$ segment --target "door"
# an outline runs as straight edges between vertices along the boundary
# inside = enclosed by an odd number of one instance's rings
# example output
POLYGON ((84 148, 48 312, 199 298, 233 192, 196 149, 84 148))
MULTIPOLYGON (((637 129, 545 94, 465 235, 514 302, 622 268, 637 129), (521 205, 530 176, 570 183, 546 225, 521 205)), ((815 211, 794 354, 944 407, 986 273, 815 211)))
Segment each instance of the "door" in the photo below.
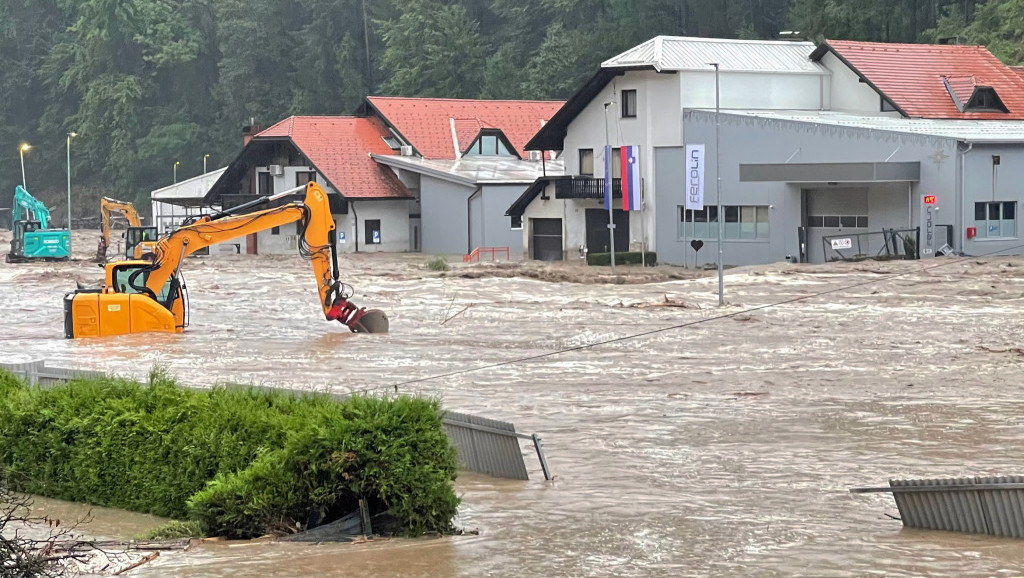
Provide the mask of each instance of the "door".
POLYGON ((410 252, 420 252, 420 241, 421 219, 420 215, 410 215, 409 221, 410 231, 410 252))
MULTIPOLYGON (((608 229, 608 211, 603 209, 586 209, 586 240, 588 252, 605 253, 610 251, 608 229)), ((616 252, 624 252, 629 250, 629 214, 625 211, 613 209, 613 216, 615 227, 615 244, 616 252)))
POLYGON ((535 218, 530 220, 532 234, 531 241, 531 250, 533 259, 545 261, 557 261, 563 259, 562 225, 562 220, 555 218, 535 218))

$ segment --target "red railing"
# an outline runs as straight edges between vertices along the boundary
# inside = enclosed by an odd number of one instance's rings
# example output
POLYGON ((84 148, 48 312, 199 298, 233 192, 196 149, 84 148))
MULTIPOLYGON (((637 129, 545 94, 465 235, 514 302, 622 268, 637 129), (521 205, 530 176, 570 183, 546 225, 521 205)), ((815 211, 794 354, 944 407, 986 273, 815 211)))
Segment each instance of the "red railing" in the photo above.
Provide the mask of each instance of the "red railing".
POLYGON ((469 254, 463 256, 464 262, 480 262, 480 254, 490 254, 491 257, 490 261, 496 261, 496 254, 504 254, 505 260, 509 260, 510 258, 509 247, 478 247, 469 254))

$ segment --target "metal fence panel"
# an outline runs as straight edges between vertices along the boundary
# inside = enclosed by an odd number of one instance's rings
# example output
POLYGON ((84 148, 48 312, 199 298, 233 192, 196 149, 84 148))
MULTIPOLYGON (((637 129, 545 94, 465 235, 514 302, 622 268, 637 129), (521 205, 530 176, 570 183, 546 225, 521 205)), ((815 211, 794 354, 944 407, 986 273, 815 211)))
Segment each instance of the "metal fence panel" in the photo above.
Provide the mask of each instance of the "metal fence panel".
POLYGON ((461 466, 471 471, 504 478, 524 480, 529 479, 514 424, 462 413, 447 411, 444 416, 443 425, 458 453, 461 466))

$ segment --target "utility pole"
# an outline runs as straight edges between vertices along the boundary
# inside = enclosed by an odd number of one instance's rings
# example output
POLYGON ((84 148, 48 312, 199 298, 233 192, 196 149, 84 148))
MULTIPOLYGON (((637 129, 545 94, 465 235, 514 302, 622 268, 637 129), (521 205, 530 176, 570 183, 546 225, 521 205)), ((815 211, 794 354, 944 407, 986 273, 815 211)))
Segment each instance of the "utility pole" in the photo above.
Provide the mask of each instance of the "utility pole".
POLYGON ((615 226, 613 218, 612 179, 611 154, 611 149, 609 139, 608 117, 607 116, 609 107, 614 104, 614 100, 604 103, 605 135, 606 139, 604 155, 605 153, 605 179, 604 184, 605 198, 608 205, 609 219, 608 225, 610 241, 609 245, 610 249, 610 261, 611 271, 614 272, 615 268, 615 243, 614 238, 615 226))
POLYGON ((24 153, 32 148, 28 143, 24 143, 19 147, 19 151, 21 163, 21 169, 23 180, 22 186, 27 192, 27 186, 26 181, 24 161, 24 153))
POLYGON ((207 172, 207 159, 208 159, 210 155, 208 154, 204 154, 203 161, 203 168, 204 166, 203 173, 206 174, 207 172))

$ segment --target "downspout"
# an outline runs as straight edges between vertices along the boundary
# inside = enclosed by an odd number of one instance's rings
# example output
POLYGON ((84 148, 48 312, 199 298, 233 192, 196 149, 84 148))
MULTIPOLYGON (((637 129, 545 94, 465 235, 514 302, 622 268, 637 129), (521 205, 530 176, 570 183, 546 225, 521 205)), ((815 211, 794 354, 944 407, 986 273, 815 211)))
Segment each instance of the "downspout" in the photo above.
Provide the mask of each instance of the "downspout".
MULTIPOLYGON (((960 224, 959 228, 961 232, 960 239, 961 245, 960 252, 964 254, 966 247, 966 226, 967 216, 966 207, 967 203, 966 198, 966 165, 965 161, 967 153, 971 151, 973 147, 973 143, 967 143, 967 149, 960 151, 961 170, 960 197, 960 224)), ((957 147, 959 150, 959 142, 957 147)))
POLYGON ((350 201, 349 205, 352 211, 354 219, 354 230, 355 252, 359 252, 359 245, 358 240, 359 236, 358 221, 358 217, 354 201, 350 201))
POLYGON ((471 195, 467 196, 467 254, 471 254, 473 250, 472 243, 472 223, 471 202, 473 198, 482 192, 482 187, 478 186, 471 195))

